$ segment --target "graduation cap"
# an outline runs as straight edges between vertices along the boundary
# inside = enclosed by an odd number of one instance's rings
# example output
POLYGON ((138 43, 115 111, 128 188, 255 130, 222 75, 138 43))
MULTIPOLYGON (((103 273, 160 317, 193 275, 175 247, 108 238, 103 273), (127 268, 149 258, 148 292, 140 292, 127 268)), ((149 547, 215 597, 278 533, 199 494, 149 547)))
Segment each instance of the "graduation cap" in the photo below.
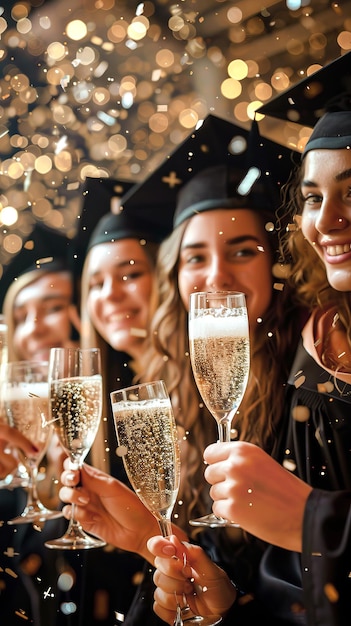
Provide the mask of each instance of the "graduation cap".
POLYGON ((333 61, 311 75, 298 82, 288 89, 259 108, 258 113, 284 120, 295 122, 312 128, 325 113, 340 110, 351 111, 351 51, 333 61))
POLYGON ((103 216, 110 213, 119 212, 120 200, 134 185, 132 182, 110 178, 99 178, 87 177, 82 190, 82 204, 80 214, 77 220, 77 225, 76 234, 72 242, 72 257, 74 257, 74 270, 77 275, 81 272, 88 247, 89 242, 95 229, 103 216))
POLYGON ((248 137, 248 131, 228 121, 213 115, 208 115, 200 127, 192 132, 161 164, 155 171, 142 182, 136 185, 122 200, 123 211, 142 211, 156 219, 158 228, 164 233, 172 231, 174 212, 176 208, 179 190, 200 171, 226 161, 230 157, 236 157, 238 163, 247 149, 248 137))
POLYGON ((10 261, 4 268, 3 274, 0 280, 0 309, 2 309, 3 304, 6 293, 11 284, 19 277, 26 273, 33 271, 42 272, 70 271, 70 246, 71 240, 63 234, 57 229, 50 228, 40 223, 36 223, 31 233, 24 242, 22 248, 10 261))
POLYGON ((206 168, 195 175, 180 191, 178 195, 174 221, 174 225, 177 226, 196 213, 218 208, 246 208, 255 209, 273 215, 282 202, 281 191, 284 184, 288 181, 290 174, 294 167, 294 158, 297 153, 260 135, 257 122, 254 121, 247 137, 246 148, 241 154, 234 154, 228 153, 226 158, 212 167, 206 168))

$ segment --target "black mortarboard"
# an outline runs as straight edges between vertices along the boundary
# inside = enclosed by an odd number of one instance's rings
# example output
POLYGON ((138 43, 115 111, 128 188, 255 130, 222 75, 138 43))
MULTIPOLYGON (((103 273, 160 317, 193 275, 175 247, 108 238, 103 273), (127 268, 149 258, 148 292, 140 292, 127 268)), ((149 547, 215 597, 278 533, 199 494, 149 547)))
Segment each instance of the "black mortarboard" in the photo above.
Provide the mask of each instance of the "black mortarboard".
POLYGON ((167 223, 160 223, 157 212, 146 212, 143 206, 133 207, 124 205, 115 213, 109 213, 103 216, 95 227, 87 246, 87 251, 94 246, 98 244, 129 238, 135 238, 142 239, 156 243, 160 243, 169 233, 171 229, 171 221, 167 223))
POLYGON ((154 215, 158 222, 159 226, 170 232, 172 229, 173 217, 177 202, 178 191, 197 173, 216 164, 225 162, 228 157, 235 155, 239 162, 247 147, 248 131, 228 121, 213 115, 208 115, 200 127, 192 132, 161 164, 151 175, 125 195, 122 200, 122 204, 125 211, 142 209, 145 213, 154 215))
POLYGON ((327 111, 344 110, 351 111, 351 51, 333 61, 311 75, 298 82, 288 89, 259 108, 256 112, 269 116, 298 123, 307 126, 314 127, 316 123, 327 111))
POLYGON ((87 177, 83 186, 81 211, 77 219, 77 227, 76 234, 72 242, 72 254, 74 258, 74 270, 77 275, 81 272, 88 247, 88 243, 92 236, 94 230, 101 219, 105 214, 118 211, 121 197, 129 191, 134 185, 132 182, 108 178, 99 178, 87 177))
POLYGON ((2 308, 4 299, 7 291, 11 284, 20 276, 26 273, 35 270, 49 272, 47 271, 57 272, 55 271, 71 270, 70 261, 70 244, 71 240, 68 238, 57 229, 50 228, 40 223, 36 223, 31 233, 26 239, 21 249, 8 264, 4 266, 3 274, 0 280, 0 309, 2 308))
POLYGON ((186 219, 197 213, 217 208, 249 208, 274 214, 281 203, 281 188, 287 181, 293 168, 293 151, 275 142, 260 136, 257 123, 253 122, 247 140, 246 150, 240 155, 229 155, 218 164, 197 173, 180 191, 178 195, 174 221, 176 227, 186 219))

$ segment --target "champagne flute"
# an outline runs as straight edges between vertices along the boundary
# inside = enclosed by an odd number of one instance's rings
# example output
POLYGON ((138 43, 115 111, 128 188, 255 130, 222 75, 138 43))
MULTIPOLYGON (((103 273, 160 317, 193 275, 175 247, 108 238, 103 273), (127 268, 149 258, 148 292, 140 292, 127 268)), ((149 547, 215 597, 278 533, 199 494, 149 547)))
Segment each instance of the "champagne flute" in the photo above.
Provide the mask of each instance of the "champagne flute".
MULTIPOLYGON (((191 363, 196 383, 201 396, 212 415, 217 420, 219 442, 229 442, 232 420, 243 398, 247 384, 250 364, 250 355, 249 332, 245 295, 239 292, 198 292, 190 294, 189 319, 189 338, 191 363)), ((238 526, 234 522, 230 522, 211 513, 200 518, 188 521, 191 525, 216 527, 221 526, 238 526)))
MULTIPOLYGON (((93 443, 100 423, 102 408, 102 381, 99 349, 59 348, 52 348, 50 352, 49 373, 49 388, 51 419, 53 426, 61 444, 68 456, 74 469, 81 469, 83 462, 93 443)), ((77 550, 103 547, 107 543, 87 534, 74 516, 74 504, 72 504, 72 512, 68 527, 63 536, 46 542, 45 546, 51 549, 77 550)))
MULTIPOLYGON (((153 514, 157 521, 162 535, 167 538, 172 532, 171 516, 178 493, 180 478, 180 452, 176 426, 169 396, 164 381, 158 381, 145 383, 114 391, 110 395, 118 443, 117 453, 122 456, 127 475, 134 490, 147 509, 153 514)), ((220 616, 211 616, 203 617, 194 615, 188 605, 181 609, 183 615, 175 623, 197 624, 201 626, 213 626, 223 620, 220 616)))
POLYGON ((37 447, 37 453, 33 452, 31 456, 25 456, 22 451, 18 450, 19 465, 24 466, 28 472, 27 501, 24 509, 20 515, 8 521, 9 525, 27 523, 32 523, 38 526, 47 520, 62 517, 62 512, 57 510, 53 511, 45 507, 38 497, 37 486, 38 467, 47 449, 52 433, 52 428, 48 421, 48 363, 33 361, 8 362, 5 368, 5 379, 3 383, 4 405, 8 422, 11 426, 17 429, 29 439, 37 447))
MULTIPOLYGON (((5 367, 7 363, 8 359, 8 345, 7 341, 8 337, 8 330, 3 316, 0 314, 0 382, 1 386, 0 397, 0 424, 7 424, 6 412, 5 409, 3 395, 3 383, 5 376, 5 367)), ((10 485, 14 478, 14 474, 10 473, 2 479, 0 479, 0 489, 6 488, 7 489, 10 485)))

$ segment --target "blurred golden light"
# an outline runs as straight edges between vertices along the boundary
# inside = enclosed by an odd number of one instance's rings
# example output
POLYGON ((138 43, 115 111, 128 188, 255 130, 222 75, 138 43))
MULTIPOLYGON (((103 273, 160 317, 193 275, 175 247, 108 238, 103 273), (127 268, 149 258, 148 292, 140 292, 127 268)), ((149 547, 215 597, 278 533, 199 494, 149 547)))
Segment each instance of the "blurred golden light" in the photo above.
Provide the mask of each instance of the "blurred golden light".
POLYGON ((256 113, 256 109, 258 109, 263 104, 262 102, 258 100, 259 101, 253 101, 248 104, 247 108, 247 112, 249 119, 253 120, 255 119, 258 121, 264 117, 262 114, 260 114, 256 113))
POLYGON ((168 25, 170 29, 170 30, 175 32, 179 31, 183 28, 184 24, 184 19, 179 15, 173 15, 168 21, 168 25))
POLYGON ((246 122, 250 119, 249 118, 247 110, 248 106, 248 102, 243 101, 239 103, 234 107, 234 114, 236 118, 237 118, 239 122, 246 122))
POLYGON ((337 42, 340 47, 344 50, 351 50, 351 32, 349 31, 343 31, 341 32, 340 32, 337 38, 337 42))
POLYGON ((47 199, 43 198, 40 198, 33 202, 32 207, 33 214, 40 219, 44 218, 45 217, 50 214, 51 210, 52 209, 51 204, 47 199))
POLYGON ((241 22, 242 20, 242 12, 240 8, 234 6, 230 8, 229 8, 227 12, 227 17, 229 22, 237 24, 241 22))
POLYGON ((108 146, 112 151, 116 153, 120 153, 127 149, 127 141, 125 137, 119 134, 117 134, 110 137, 107 142, 108 146))
POLYGON ((18 218, 18 212, 14 207, 10 206, 5 206, 0 212, 0 220, 4 226, 10 226, 16 223, 18 218))
POLYGON ((242 92, 242 86, 240 82, 231 78, 226 78, 221 84, 221 92, 223 96, 229 99, 234 99, 240 96, 242 92))
POLYGON ((12 18, 16 21, 26 18, 28 15, 28 7, 26 4, 22 3, 18 3, 13 6, 11 10, 11 14, 12 18))
POLYGON ((54 156, 54 162, 55 166, 59 171, 64 172, 69 172, 72 168, 72 157, 71 153, 63 149, 60 153, 54 156))
POLYGON ((192 109, 184 109, 179 115, 179 121, 181 125, 185 128, 190 129, 195 127, 199 120, 198 114, 192 109))
POLYGON ((16 234, 7 234, 3 239, 2 244, 5 251, 11 254, 16 254, 21 250, 22 246, 22 238, 16 234))
POLYGON ((41 28, 45 30, 49 30, 51 28, 52 24, 50 19, 47 15, 45 16, 40 16, 39 19, 39 23, 41 28))
POLYGON ((52 161, 50 157, 46 155, 42 155, 35 159, 35 170, 40 174, 45 174, 49 172, 52 168, 52 161))
POLYGON ((259 100, 265 101, 270 99, 272 96, 272 88, 269 84, 264 82, 259 82, 255 87, 255 97, 259 100))
POLYGON ((118 43, 122 42, 125 37, 126 37, 127 33, 128 26, 124 20, 120 20, 115 22, 110 27, 107 32, 107 36, 110 41, 114 43, 118 43))
POLYGON ((241 59, 235 59, 230 62, 228 66, 228 75, 232 78, 236 80, 242 80, 247 77, 248 73, 248 67, 246 62, 241 59))
POLYGON ((30 32, 32 28, 32 24, 30 20, 28 18, 24 18, 20 20, 19 20, 16 27, 17 27, 18 32, 22 34, 26 34, 30 32))
POLYGON ((47 50, 48 57, 53 61, 57 61, 62 60, 65 56, 66 52, 66 48, 62 43, 58 42, 53 42, 48 45, 47 50))
POLYGON ((68 23, 66 27, 66 33, 69 38, 76 41, 83 39, 87 34, 87 27, 85 23, 80 19, 76 19, 68 23))
POLYGON ((13 161, 9 166, 7 171, 7 175, 12 179, 14 180, 19 179, 23 175, 24 171, 22 163, 15 161, 13 161))
POLYGON ((5 32, 7 28, 7 24, 6 20, 2 17, 0 17, 0 34, 1 34, 5 32))
POLYGON ((278 92, 283 91, 289 87, 290 82, 289 78, 286 73, 282 70, 279 70, 274 72, 271 79, 271 83, 273 88, 278 92))
POLYGON ((172 66, 174 62, 174 55, 172 51, 168 49, 162 49, 156 53, 155 58, 156 63, 161 67, 166 68, 168 68, 172 66))
POLYGON ((101 87, 94 89, 92 98, 95 103, 101 106, 105 105, 110 99, 110 92, 105 88, 101 87))
POLYGON ((166 131, 168 127, 169 122, 167 116, 161 113, 154 113, 149 119, 149 126, 152 131, 156 133, 161 133, 166 131))
POLYGON ((59 67, 54 67, 50 69, 49 69, 47 73, 47 79, 50 84, 55 85, 60 85, 61 82, 65 75, 64 71, 59 67))
POLYGON ((92 47, 88 46, 87 46, 82 49, 78 49, 76 56, 77 61, 83 65, 89 65, 95 61, 96 57, 96 52, 92 47))
POLYGON ((135 41, 138 41, 142 39, 146 36, 148 28, 148 26, 138 17, 139 18, 134 18, 134 19, 130 25, 128 26, 127 33, 130 38, 135 41))

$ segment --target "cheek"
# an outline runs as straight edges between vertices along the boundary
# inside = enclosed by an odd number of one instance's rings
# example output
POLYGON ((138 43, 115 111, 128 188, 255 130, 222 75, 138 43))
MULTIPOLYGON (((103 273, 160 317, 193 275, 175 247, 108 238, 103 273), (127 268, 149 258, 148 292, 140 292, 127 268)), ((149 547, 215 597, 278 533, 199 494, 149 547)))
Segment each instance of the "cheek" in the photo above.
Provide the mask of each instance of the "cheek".
POLYGON ((307 210, 304 210, 301 217, 301 222, 300 224, 301 230, 304 236, 309 242, 313 242, 315 239, 316 233, 315 220, 312 213, 307 210))
POLYGON ((260 264, 257 265, 256 269, 248 280, 250 294, 249 311, 249 316, 252 320, 256 320, 260 317, 263 317, 270 304, 272 297, 272 286, 273 280, 270 262, 269 264, 260 264))
POLYGON ((16 349, 22 345, 23 341, 22 325, 18 326, 14 329, 13 336, 12 340, 14 345, 16 349))
POLYGON ((201 285, 201 279, 200 281, 195 277, 194 272, 188 273, 184 271, 179 271, 178 278, 178 287, 181 300, 186 311, 190 310, 189 309, 189 298, 191 293, 202 290, 201 285))
POLYGON ((87 298, 86 306, 89 318, 93 326, 96 327, 98 324, 101 317, 101 307, 99 299, 95 295, 89 294, 87 298))

